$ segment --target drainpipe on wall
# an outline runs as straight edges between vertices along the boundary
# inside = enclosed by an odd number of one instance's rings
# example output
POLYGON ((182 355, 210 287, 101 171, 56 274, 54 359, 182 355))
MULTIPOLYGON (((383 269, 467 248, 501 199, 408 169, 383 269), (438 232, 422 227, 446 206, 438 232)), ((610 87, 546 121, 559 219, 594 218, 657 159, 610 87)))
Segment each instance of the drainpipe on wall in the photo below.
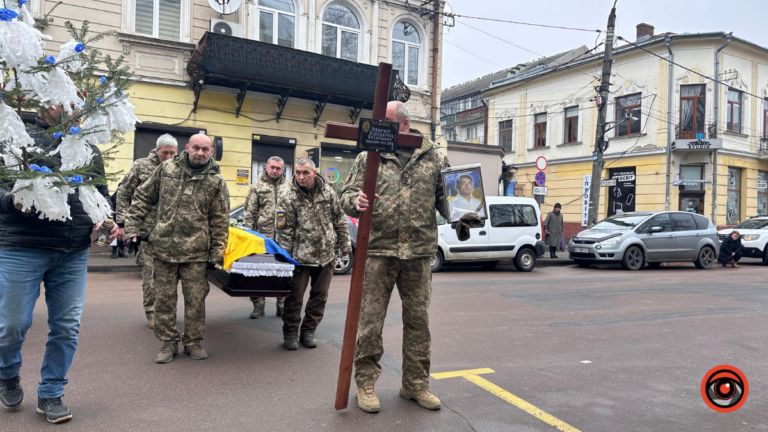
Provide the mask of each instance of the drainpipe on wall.
MULTIPOLYGON (((726 40, 725 44, 718 49, 715 54, 715 84, 714 82, 715 98, 714 113, 715 117, 716 133, 719 133, 719 93, 720 60, 719 57, 720 52, 730 43, 732 32, 725 36, 726 40)), ((717 158, 718 154, 716 149, 713 153, 712 178, 712 188, 713 192, 712 205, 712 219, 716 228, 717 226, 717 158)))
POLYGON ((485 100, 481 100, 481 102, 484 106, 485 108, 484 121, 484 135, 483 144, 488 145, 488 131, 489 111, 489 107, 485 100))
POLYGON ((432 141, 435 142, 436 138, 438 99, 438 63, 439 49, 438 40, 441 20, 440 7, 440 0, 434 0, 434 11, 435 9, 433 32, 433 58, 432 65, 433 69, 432 84, 432 110, 431 121, 432 141))
POLYGON ((672 129, 672 101, 673 79, 673 63, 674 59, 670 44, 670 38, 668 35, 665 39, 666 45, 669 55, 668 92, 667 134, 666 163, 665 207, 668 212, 670 204, 671 157, 672 129))

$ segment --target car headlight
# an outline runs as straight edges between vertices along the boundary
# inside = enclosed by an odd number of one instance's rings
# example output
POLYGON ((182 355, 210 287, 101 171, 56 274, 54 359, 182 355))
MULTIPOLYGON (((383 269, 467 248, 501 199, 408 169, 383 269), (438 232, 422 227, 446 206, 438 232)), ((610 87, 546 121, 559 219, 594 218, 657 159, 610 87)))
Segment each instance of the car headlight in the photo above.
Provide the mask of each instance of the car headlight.
POLYGON ((743 237, 745 241, 754 241, 759 239, 761 235, 757 234, 747 234, 743 237))
POLYGON ((597 243, 598 244, 604 246, 617 245, 621 243, 621 236, 616 236, 597 243))

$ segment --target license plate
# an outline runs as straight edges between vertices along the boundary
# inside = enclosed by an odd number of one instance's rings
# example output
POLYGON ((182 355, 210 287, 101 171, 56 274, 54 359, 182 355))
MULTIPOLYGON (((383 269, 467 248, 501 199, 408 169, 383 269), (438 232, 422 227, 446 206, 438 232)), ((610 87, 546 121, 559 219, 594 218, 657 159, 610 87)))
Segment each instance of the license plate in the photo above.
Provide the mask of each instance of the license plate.
POLYGON ((591 251, 587 248, 580 248, 576 247, 578 248, 574 248, 574 252, 577 253, 588 253, 591 251))

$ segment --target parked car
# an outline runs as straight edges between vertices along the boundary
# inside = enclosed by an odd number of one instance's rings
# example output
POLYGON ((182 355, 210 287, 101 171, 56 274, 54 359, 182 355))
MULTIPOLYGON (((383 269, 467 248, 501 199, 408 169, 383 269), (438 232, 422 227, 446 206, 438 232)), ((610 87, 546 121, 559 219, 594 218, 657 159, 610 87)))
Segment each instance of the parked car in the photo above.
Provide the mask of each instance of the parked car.
POLYGON ((573 237, 568 247, 570 257, 578 265, 584 267, 597 263, 620 263, 623 269, 638 270, 646 263, 653 267, 659 266, 663 262, 694 262, 697 268, 708 269, 716 262, 719 246, 716 228, 709 218, 700 215, 676 211, 662 211, 660 212, 633 212, 614 215, 601 221, 588 230, 582 231, 573 237))
POLYGON ((515 267, 520 271, 529 272, 536 266, 536 258, 544 254, 544 244, 541 240, 541 216, 538 204, 533 198, 511 197, 486 197, 490 219, 482 221, 470 230, 470 239, 463 242, 459 241, 456 235, 456 223, 449 223, 438 214, 438 250, 431 262, 432 272, 438 272, 446 262, 481 262, 485 269, 493 269, 500 260, 513 260, 515 267))
MULTIPOLYGON (((356 248, 357 230, 357 220, 346 215, 347 221, 347 225, 349 230, 353 251, 344 257, 340 256, 340 252, 337 244, 335 251, 336 257, 334 271, 334 275, 342 275, 347 273, 351 270, 353 263, 354 252, 356 248)), ((237 224, 242 223, 244 210, 244 206, 240 206, 230 212, 230 219, 236 221, 237 224)))
POLYGON ((762 259, 763 265, 768 265, 768 230, 768 215, 761 215, 753 217, 730 228, 718 231, 719 238, 721 242, 727 238, 733 230, 738 230, 741 238, 742 244, 745 248, 743 256, 745 257, 758 258, 762 259))

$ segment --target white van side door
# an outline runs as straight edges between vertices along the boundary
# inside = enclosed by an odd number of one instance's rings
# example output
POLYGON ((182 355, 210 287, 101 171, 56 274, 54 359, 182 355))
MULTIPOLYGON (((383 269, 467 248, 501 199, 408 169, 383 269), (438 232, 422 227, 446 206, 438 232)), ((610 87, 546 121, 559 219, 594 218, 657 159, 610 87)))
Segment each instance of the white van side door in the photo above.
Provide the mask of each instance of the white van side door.
POLYGON ((539 218, 536 208, 530 204, 521 203, 519 204, 490 204, 489 208, 490 218, 491 239, 489 245, 489 258, 494 259, 510 259, 514 257, 522 244, 530 244, 535 246, 536 242, 535 236, 539 229, 539 218))
POLYGON ((481 261, 487 259, 489 255, 488 249, 489 243, 489 237, 487 228, 489 224, 487 220, 483 220, 470 230, 470 238, 463 242, 458 240, 455 229, 457 223, 451 223, 444 228, 445 241, 448 246, 448 250, 445 254, 446 261, 481 261))

